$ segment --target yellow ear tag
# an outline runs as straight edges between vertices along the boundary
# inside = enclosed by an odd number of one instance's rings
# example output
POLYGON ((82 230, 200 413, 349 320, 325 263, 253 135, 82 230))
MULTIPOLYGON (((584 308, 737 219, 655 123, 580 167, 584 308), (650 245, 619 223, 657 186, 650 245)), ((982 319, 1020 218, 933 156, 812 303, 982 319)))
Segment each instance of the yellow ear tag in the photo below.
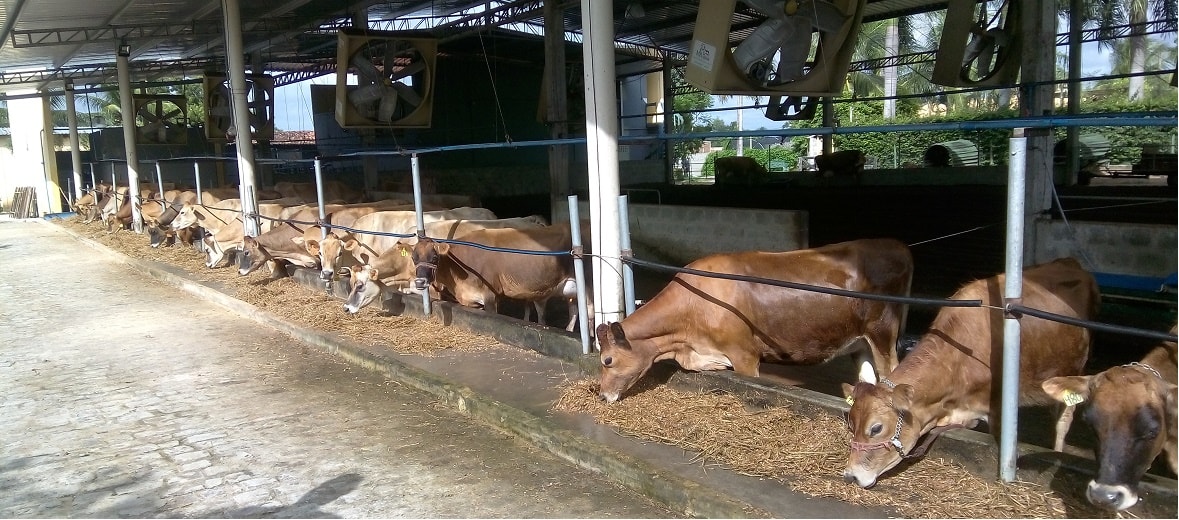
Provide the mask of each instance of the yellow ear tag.
POLYGON ((852 396, 847 396, 846 395, 845 400, 849 406, 853 406, 854 404, 854 400, 852 396))
POLYGON ((1080 394, 1072 391, 1066 390, 1063 395, 1063 401, 1066 405, 1070 406, 1074 406, 1084 401, 1084 397, 1080 394))
POLYGON ((408 256, 407 251, 403 249, 404 250, 400 250, 400 253, 402 257, 408 256))

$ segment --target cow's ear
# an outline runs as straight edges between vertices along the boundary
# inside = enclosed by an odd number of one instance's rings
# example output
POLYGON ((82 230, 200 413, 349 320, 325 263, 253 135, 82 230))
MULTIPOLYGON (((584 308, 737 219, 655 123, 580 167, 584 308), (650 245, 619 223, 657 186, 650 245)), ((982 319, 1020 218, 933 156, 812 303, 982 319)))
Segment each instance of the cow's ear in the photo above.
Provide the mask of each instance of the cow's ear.
POLYGON ((600 344, 611 341, 609 324, 603 323, 597 326, 595 330, 595 336, 599 341, 600 344))
POLYGON ((1071 406, 1078 404, 1088 399, 1090 395, 1090 376, 1061 376, 1050 378, 1042 382, 1041 387, 1051 398, 1071 406))
POLYGON ((915 390, 911 385, 905 384, 897 384, 893 390, 893 394, 892 399, 894 408, 902 412, 906 412, 911 408, 914 397, 915 390))
POLYGON ((622 326, 620 322, 612 322, 608 324, 609 336, 615 345, 629 350, 630 346, 622 326))
POLYGON ((447 255, 449 251, 450 247, 450 243, 434 242, 434 247, 436 251, 439 255, 447 255))
POLYGON ((379 271, 377 268, 369 266, 368 269, 369 279, 374 281, 379 278, 379 271))
POLYGON ((841 385, 846 402, 850 406, 854 404, 854 397, 853 399, 854 391, 854 386, 847 383, 842 383, 841 385))
POLYGON ((360 244, 354 239, 350 239, 345 241, 343 245, 344 249, 350 251, 354 251, 360 244))
POLYGON ((206 218, 205 216, 200 210, 194 209, 194 213, 193 211, 194 216, 198 221, 203 220, 206 218))
POLYGON ((257 240, 253 237, 246 235, 243 239, 244 244, 249 245, 255 245, 257 240))

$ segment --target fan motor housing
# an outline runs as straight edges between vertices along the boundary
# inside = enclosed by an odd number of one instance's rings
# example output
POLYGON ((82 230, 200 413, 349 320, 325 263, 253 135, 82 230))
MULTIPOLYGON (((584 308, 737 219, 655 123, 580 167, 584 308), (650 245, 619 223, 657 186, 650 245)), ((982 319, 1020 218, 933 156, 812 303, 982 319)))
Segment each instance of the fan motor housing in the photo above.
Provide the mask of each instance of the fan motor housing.
MULTIPOLYGON (((226 132, 233 123, 232 100, 228 98, 228 89, 223 87, 229 80, 228 76, 212 73, 206 73, 203 80, 205 114, 204 119, 205 137, 211 140, 229 140, 226 132)), ((275 130, 274 113, 274 96, 275 82, 274 77, 267 74, 249 74, 245 77, 250 84, 250 91, 247 97, 251 122, 251 138, 262 141, 273 141, 275 130)))
POLYGON ((988 87, 1011 86, 1016 85, 1021 65, 1021 35, 1019 14, 1020 2, 1010 1, 1006 3, 1008 11, 1002 19, 1002 29, 1007 40, 1001 49, 992 49, 994 64, 990 71, 972 75, 966 73, 970 64, 965 64, 973 28, 976 24, 975 11, 978 5, 975 0, 951 0, 948 5, 931 78, 932 83, 952 87, 988 87))
MULTIPOLYGON (((795 80, 775 85, 763 85, 753 80, 737 66, 732 49, 742 42, 729 42, 730 32, 737 0, 716 0, 700 3, 686 70, 686 81, 709 94, 761 96, 778 94, 800 96, 835 96, 841 93, 863 15, 866 0, 814 0, 830 5, 842 13, 845 19, 838 29, 819 33, 819 48, 813 62, 808 63, 806 72, 795 80)), ((808 32, 803 38, 810 42, 812 34, 808 32)))
POLYGON ((338 36, 337 67, 337 84, 335 102, 335 119, 342 128, 429 128, 432 123, 432 107, 436 67, 437 39, 419 31, 364 31, 352 29, 341 29, 338 36), (350 71, 360 78, 360 85, 347 85, 347 76, 350 71), (375 74, 381 77, 376 81, 369 81, 365 76, 375 74), (388 59, 394 63, 384 63, 388 59))

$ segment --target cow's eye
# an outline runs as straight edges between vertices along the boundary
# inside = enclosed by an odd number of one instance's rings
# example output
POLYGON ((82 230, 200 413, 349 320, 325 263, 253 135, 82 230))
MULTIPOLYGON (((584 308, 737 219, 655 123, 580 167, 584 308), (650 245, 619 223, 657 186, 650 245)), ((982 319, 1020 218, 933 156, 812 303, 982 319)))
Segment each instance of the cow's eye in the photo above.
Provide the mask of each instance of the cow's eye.
POLYGON ((879 435, 882 431, 883 430, 883 426, 881 424, 877 423, 878 424, 873 425, 870 431, 870 436, 875 436, 879 435))
POLYGON ((608 356, 604 358, 603 357, 602 362, 603 366, 608 367, 612 364, 612 357, 608 356))

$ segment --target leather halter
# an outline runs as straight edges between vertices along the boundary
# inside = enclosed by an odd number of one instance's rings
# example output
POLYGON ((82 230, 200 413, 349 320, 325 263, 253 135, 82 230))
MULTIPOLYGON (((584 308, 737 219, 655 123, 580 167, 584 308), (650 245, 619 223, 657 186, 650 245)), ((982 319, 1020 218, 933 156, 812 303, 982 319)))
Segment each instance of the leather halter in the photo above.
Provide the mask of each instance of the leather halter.
MULTIPOLYGON (((902 414, 897 410, 897 421, 893 436, 889 440, 872 443, 861 443, 854 440, 849 441, 852 451, 873 451, 879 449, 893 448, 902 459, 915 458, 924 455, 934 440, 947 430, 965 426, 960 424, 955 424, 940 426, 931 429, 911 451, 906 454, 900 437, 903 427, 902 414)), ((880 383, 894 390, 897 385, 886 378, 882 378, 880 383)))

